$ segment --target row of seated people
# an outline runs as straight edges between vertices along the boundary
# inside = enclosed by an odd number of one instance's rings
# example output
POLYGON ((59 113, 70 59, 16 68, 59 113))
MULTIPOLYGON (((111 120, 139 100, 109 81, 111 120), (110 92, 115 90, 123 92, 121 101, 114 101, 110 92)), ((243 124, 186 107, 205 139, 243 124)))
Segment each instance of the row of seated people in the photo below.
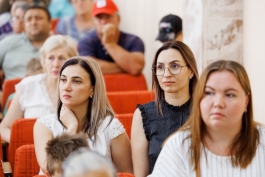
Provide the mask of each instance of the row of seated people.
POLYGON ((118 172, 127 172, 132 173, 136 176, 189 176, 215 174, 217 167, 219 171, 229 172, 221 176, 232 176, 229 174, 257 176, 264 176, 265 171, 262 167, 265 158, 264 139, 265 130, 264 126, 254 122, 253 115, 250 84, 245 70, 242 65, 232 61, 217 61, 209 65, 203 72, 199 81, 195 59, 189 47, 181 42, 167 42, 157 51, 153 64, 153 84, 155 91, 155 100, 146 104, 139 105, 134 114, 131 129, 131 143, 121 122, 116 118, 105 90, 104 80, 98 65, 95 61, 77 57, 69 60, 64 63, 59 75, 60 79, 58 86, 59 98, 56 113, 42 116, 34 123, 33 133, 34 145, 38 163, 42 171, 46 171, 46 163, 45 148, 48 141, 63 133, 75 134, 82 131, 87 137, 89 147, 107 157, 111 158, 118 172), (211 160, 211 164, 206 162, 206 158, 211 160), (162 149, 162 143, 167 140, 162 149), (179 129, 177 133, 171 134, 179 129), (194 156, 198 157, 194 161, 194 156), (218 147, 221 143, 222 148, 218 147))
MULTIPOLYGON (((143 91, 137 90, 139 91, 121 92, 108 92, 107 96, 113 106, 115 113, 120 113, 115 116, 125 125, 126 131, 129 136, 131 126, 132 118, 132 114, 137 104, 141 104, 152 100, 153 96, 151 91, 143 91), (120 114, 122 113, 131 113, 129 114, 120 114)), ((27 126, 27 123, 19 126, 19 120, 14 122, 12 126, 11 136, 9 148, 9 154, 10 154, 8 158, 14 170, 14 156, 17 148, 21 145, 25 143, 25 141, 28 143, 33 143, 32 132, 32 127, 35 120, 32 121, 28 119, 25 119, 21 122, 28 122, 31 127, 27 126), (27 136, 26 140, 23 139, 20 135, 27 136), (27 132, 17 132, 23 130, 27 132), (27 134, 32 134, 30 135, 27 134)), ((146 89, 146 84, 143 76, 138 76, 138 77, 122 74, 117 75, 105 75, 104 78, 105 81, 109 80, 110 89, 118 86, 123 84, 120 84, 120 80, 127 79, 126 81, 128 89, 146 89), (117 81, 115 87, 115 77, 117 81)), ((12 81, 19 81, 20 79, 10 80, 13 85, 12 81)), ((5 87, 6 84, 4 84, 4 89, 9 87, 5 87)), ((7 80, 6 83, 10 83, 7 80)), ((7 117, 3 119, 5 120, 7 118, 7 117)))
MULTIPOLYGON (((141 39, 136 36, 122 32, 118 29, 119 21, 118 9, 112 0, 107 0, 105 4, 97 5, 101 2, 94 2, 92 12, 94 19, 98 21, 97 25, 92 32, 87 35, 83 42, 80 41, 77 46, 77 41, 66 35, 65 39, 72 42, 61 44, 64 55, 60 56, 62 61, 71 56, 87 56, 92 58, 99 63, 103 74, 122 73, 137 75, 141 74, 144 64, 144 45, 141 39)), ((43 6, 33 4, 26 9, 23 20, 25 32, 19 35, 10 35, 2 40, 0 42, 0 62, 4 75, 5 79, 24 77, 26 73, 26 63, 33 58, 40 58, 42 51, 39 50, 47 39, 51 36, 50 32, 52 26, 51 17, 48 10, 43 6), (35 28, 31 28, 31 23, 34 23, 35 28)), ((58 51, 54 49, 52 44, 45 49, 53 48, 52 55, 45 58, 53 58, 58 51)))

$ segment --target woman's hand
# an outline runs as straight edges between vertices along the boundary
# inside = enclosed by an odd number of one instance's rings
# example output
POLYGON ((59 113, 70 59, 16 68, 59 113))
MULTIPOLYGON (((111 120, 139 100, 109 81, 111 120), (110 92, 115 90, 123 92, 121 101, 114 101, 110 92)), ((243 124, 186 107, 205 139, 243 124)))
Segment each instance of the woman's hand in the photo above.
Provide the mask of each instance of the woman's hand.
POLYGON ((60 113, 60 118, 59 118, 62 122, 65 127, 67 128, 67 132, 71 134, 76 134, 78 127, 78 122, 76 117, 72 111, 68 108, 66 106, 62 105, 60 113))

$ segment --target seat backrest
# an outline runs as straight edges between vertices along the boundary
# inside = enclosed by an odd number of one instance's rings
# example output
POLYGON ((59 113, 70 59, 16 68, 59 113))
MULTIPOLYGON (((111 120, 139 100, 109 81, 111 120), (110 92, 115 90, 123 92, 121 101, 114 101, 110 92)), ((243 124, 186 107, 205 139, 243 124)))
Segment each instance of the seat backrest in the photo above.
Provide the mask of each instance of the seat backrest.
POLYGON ((130 139, 131 135, 131 129, 132 123, 133 113, 129 113, 127 114, 116 114, 115 117, 118 118, 123 125, 125 129, 127 134, 129 137, 130 139))
POLYGON ((4 81, 3 86, 3 90, 2 101, 1 105, 2 103, 2 107, 3 109, 5 105, 8 97, 10 94, 15 92, 15 85, 21 81, 23 79, 21 78, 17 78, 15 79, 11 79, 4 81))
POLYGON ((16 120, 12 125, 9 147, 8 158, 7 158, 11 165, 12 169, 14 169, 15 155, 17 148, 21 147, 19 146, 30 144, 34 144, 33 135, 33 126, 37 119, 36 118, 32 119, 22 119, 24 118, 16 120))
POLYGON ((103 74, 106 86, 106 90, 107 92, 120 91, 125 91, 142 90, 147 90, 147 86, 145 78, 143 74, 136 76, 135 76, 128 74, 103 74))
POLYGON ((34 145, 32 144, 28 145, 24 145, 19 147, 16 152, 15 161, 15 167, 13 171, 13 176, 18 177, 28 177, 36 175, 39 173, 40 168, 37 161, 35 151, 34 145))
POLYGON ((118 177, 136 177, 134 175, 130 173, 124 173, 126 172, 122 173, 118 173, 118 177))
POLYGON ((115 113, 115 114, 134 113, 134 112, 136 108, 137 104, 143 104, 151 101, 154 100, 154 96, 153 92, 147 90, 145 91, 136 91, 118 92, 107 92, 107 96, 113 109, 115 113))

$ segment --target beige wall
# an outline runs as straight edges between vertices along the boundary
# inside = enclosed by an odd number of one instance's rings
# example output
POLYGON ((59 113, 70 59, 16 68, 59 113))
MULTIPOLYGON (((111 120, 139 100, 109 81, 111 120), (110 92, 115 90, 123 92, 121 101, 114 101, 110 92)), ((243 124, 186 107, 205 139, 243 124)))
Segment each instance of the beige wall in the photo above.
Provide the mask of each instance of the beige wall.
POLYGON ((181 17, 182 15, 182 0, 114 0, 118 5, 121 17, 121 21, 120 28, 124 31, 130 33, 135 34, 141 38, 144 42, 145 46, 145 60, 146 62, 144 70, 144 74, 148 83, 149 88, 151 88, 151 66, 156 50, 160 47, 160 43, 155 41, 155 39, 158 34, 158 24, 162 17, 170 13, 176 14, 181 17))
POLYGON ((243 62, 246 69, 250 78, 252 89, 254 104, 254 116, 256 120, 265 124, 265 13, 264 9, 265 5, 265 0, 245 0, 244 3, 244 58, 243 62))
MULTIPOLYGON (((265 17, 265 13, 264 9, 265 5, 265 1, 261 0, 247 0, 243 2, 244 6, 243 15, 244 24, 243 39, 244 44, 243 55, 243 63, 250 77, 253 95, 255 118, 258 121, 265 123, 265 17)), ((120 28, 126 32, 132 33, 137 35, 143 39, 146 48, 145 57, 146 64, 144 69, 144 73, 148 83, 149 88, 151 88, 151 64, 155 53, 160 44, 154 40, 158 33, 158 24, 161 18, 169 13, 173 13, 182 17, 183 15, 182 6, 182 0, 114 0, 117 4, 120 10, 121 18, 120 28)))

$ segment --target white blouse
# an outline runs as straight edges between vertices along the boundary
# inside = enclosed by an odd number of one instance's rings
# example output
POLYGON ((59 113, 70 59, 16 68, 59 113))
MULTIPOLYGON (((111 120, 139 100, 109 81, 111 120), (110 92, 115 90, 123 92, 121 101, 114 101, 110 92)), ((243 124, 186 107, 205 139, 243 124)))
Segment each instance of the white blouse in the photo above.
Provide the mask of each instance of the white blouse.
POLYGON ((16 93, 19 97, 19 102, 21 106, 21 110, 24 111, 24 118, 38 118, 44 115, 54 113, 55 111, 55 107, 50 99, 45 86, 44 83, 45 77, 46 79, 47 74, 37 74, 39 75, 29 76, 25 78, 19 83, 15 86, 16 92, 16 93))
MULTIPOLYGON (((121 134, 125 132, 125 130, 123 126, 120 121, 116 118, 115 118, 110 122, 111 118, 112 117, 108 116, 103 121, 98 130, 97 136, 96 138, 96 142, 94 143, 91 141, 95 138, 93 136, 92 139, 88 139, 88 142, 89 148, 111 159, 111 153, 110 146, 111 140, 115 138, 121 134)), ((53 134, 54 137, 63 133, 65 130, 63 126, 59 121, 56 114, 55 113, 53 114, 49 114, 42 117, 37 120, 38 121, 45 125, 46 127, 50 129, 53 134)))
MULTIPOLYGON (((219 156, 214 154, 205 148, 205 154, 203 150, 201 154, 200 165, 200 173, 201 177, 264 177, 265 175, 265 127, 261 125, 257 126, 260 138, 260 142, 257 148, 256 153, 251 162, 244 170, 239 167, 233 167, 229 156, 219 156)), ((189 138, 184 141, 182 141, 190 135, 190 131, 187 130, 176 133, 169 138, 162 149, 156 162, 153 172, 147 177, 196 177, 196 174, 190 161, 190 153, 189 148, 191 142, 189 138)))

